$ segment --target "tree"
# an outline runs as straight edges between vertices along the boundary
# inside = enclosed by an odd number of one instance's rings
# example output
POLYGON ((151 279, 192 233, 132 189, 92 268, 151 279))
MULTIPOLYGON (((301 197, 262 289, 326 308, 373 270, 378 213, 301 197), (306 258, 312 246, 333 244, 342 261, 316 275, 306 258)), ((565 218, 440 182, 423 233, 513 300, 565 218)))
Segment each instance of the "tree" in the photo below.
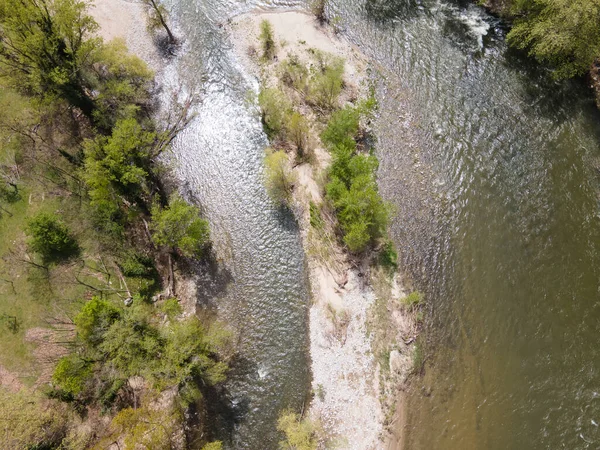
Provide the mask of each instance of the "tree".
POLYGON ((173 194, 169 200, 169 204, 166 208, 162 208, 158 203, 155 203, 151 210, 152 217, 151 228, 153 232, 152 238, 157 245, 162 245, 177 249, 186 257, 198 257, 208 242, 210 235, 208 222, 200 217, 200 212, 198 208, 189 204, 177 194, 173 194))
POLYGON ((567 78, 583 74, 589 70, 595 60, 600 54, 600 35, 597 30, 600 23, 600 0, 518 0, 514 2, 513 13, 516 17, 514 26, 507 36, 510 44, 518 48, 529 50, 529 54, 540 61, 549 63, 556 67, 555 78, 567 78))
POLYGON ((279 89, 271 88, 262 88, 259 94, 258 99, 262 114, 262 122, 266 133, 270 139, 272 139, 285 130, 286 121, 290 107, 287 101, 279 89))
POLYGON ((29 220, 27 227, 26 232, 30 237, 28 245, 31 250, 39 254, 45 262, 49 262, 65 260, 79 252, 79 247, 66 225, 59 220, 54 214, 40 213, 29 220))
POLYGON ((286 204, 291 200, 291 196, 295 179, 291 169, 289 159, 287 155, 284 151, 274 151, 271 149, 267 149, 265 159, 265 170, 266 178, 265 182, 268 193, 273 200, 281 204, 286 204))
POLYGON ((167 10, 160 0, 141 0, 148 7, 150 11, 148 19, 148 28, 153 31, 161 27, 166 31, 169 45, 176 45, 178 41, 167 24, 168 14, 167 10))
POLYGON ((151 150, 156 139, 156 134, 143 129, 136 119, 131 118, 118 121, 114 128, 111 136, 100 136, 93 140, 88 140, 84 146, 84 169, 81 176, 87 185, 91 205, 95 210, 98 222, 108 229, 107 225, 118 222, 123 198, 128 198, 136 201, 145 191, 149 170, 151 150))
POLYGON ((288 119, 286 126, 286 134, 289 139, 296 147, 299 156, 303 158, 308 149, 308 144, 309 126, 304 116, 297 112, 293 112, 288 119))
POLYGON ((43 97, 57 96, 63 98, 80 109, 90 118, 95 105, 84 82, 84 66, 90 62, 92 55, 101 40, 90 37, 98 28, 97 23, 86 13, 87 4, 80 0, 0 0, 0 77, 4 78, 14 87, 22 92, 43 97))
POLYGON ((280 443, 281 450, 316 450, 318 443, 316 433, 316 429, 313 423, 307 419, 303 419, 297 414, 290 410, 285 410, 279 417, 277 427, 278 430, 283 432, 286 439, 280 443))

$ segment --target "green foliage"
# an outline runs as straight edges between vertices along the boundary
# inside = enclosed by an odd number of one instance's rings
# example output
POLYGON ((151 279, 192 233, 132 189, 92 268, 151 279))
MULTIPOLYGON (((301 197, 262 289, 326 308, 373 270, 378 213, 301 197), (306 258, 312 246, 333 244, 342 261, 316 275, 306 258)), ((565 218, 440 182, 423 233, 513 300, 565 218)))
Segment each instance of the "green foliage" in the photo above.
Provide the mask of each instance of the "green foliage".
POLYGON ((271 140, 272 139, 284 131, 290 107, 286 99, 280 90, 273 88, 267 88, 263 87, 260 92, 258 98, 259 105, 262 113, 262 121, 265 131, 271 140))
POLYGON ((589 70, 593 62, 600 54, 600 35, 597 30, 600 22, 600 2, 596 0, 515 0, 513 4, 512 13, 516 18, 514 26, 507 36, 510 44, 518 48, 529 50, 529 54, 542 62, 549 63, 556 67, 555 78, 567 78, 583 74, 589 70))
POLYGON ((168 320, 173 320, 183 312, 181 306, 176 298, 171 298, 164 301, 164 302, 160 307, 161 311, 170 319, 168 320))
POLYGON ((77 0, 25 0, 16 2, 12 0, 0 0, 0 77, 5 79, 14 87, 22 92, 48 98, 54 96, 61 97, 91 116, 93 109, 93 102, 86 88, 84 71, 100 41, 92 36, 98 29, 96 22, 87 14, 87 3, 77 0))
POLYGON ((285 434, 285 440, 279 443, 282 450, 316 450, 318 442, 316 434, 316 430, 314 425, 309 419, 303 419, 297 414, 290 410, 286 410, 279 416, 277 429, 285 434))
POLYGON ((330 180, 326 187, 327 197, 334 205, 341 228, 344 234, 343 240, 351 252, 362 252, 376 239, 385 235, 390 212, 389 207, 379 195, 375 175, 378 165, 378 161, 374 156, 357 153, 355 138, 359 130, 360 108, 347 107, 334 113, 321 137, 323 141, 333 154, 333 158, 329 173, 330 180))
POLYGON ((261 44, 263 56, 264 60, 270 60, 274 58, 275 54, 275 42, 273 32, 273 28, 271 24, 268 20, 263 20, 260 24, 260 33, 259 37, 261 44))
POLYGON ((288 119, 286 126, 286 135, 296 148, 299 157, 303 158, 308 150, 308 144, 309 128, 308 123, 304 117, 304 116, 297 112, 292 112, 288 119))
POLYGON ((40 400, 30 393, 23 392, 13 393, 0 387, 0 421, 3 425, 2 430, 2 449, 26 449, 30 450, 41 449, 51 449, 60 448, 67 431, 64 408, 54 402, 40 400))
POLYGON ((222 450, 222 442, 220 441, 214 441, 203 446, 201 450, 222 450))
POLYGON ((279 66, 280 74, 280 78, 284 84, 293 88, 302 94, 306 94, 308 85, 308 71, 304 65, 299 61, 298 57, 294 55, 291 55, 283 61, 279 66))
POLYGON ((384 267, 390 270, 395 271, 398 267, 398 255, 395 249, 392 241, 388 240, 384 244, 379 256, 380 264, 384 267))
POLYGON ((156 138, 156 133, 145 131, 136 119, 128 118, 117 122, 110 137, 100 136, 95 139, 86 141, 84 150, 85 154, 82 177, 87 185, 91 205, 94 209, 97 223, 101 224, 105 230, 118 229, 122 226, 123 204, 123 199, 137 200, 146 190, 146 186, 150 161, 151 150, 156 138))
POLYGON ((178 249, 185 257, 197 257, 201 255, 202 250, 209 241, 210 234, 208 222, 200 217, 200 212, 198 208, 189 204, 177 194, 173 194, 169 200, 169 206, 166 208, 162 208, 156 203, 152 208, 152 219, 151 228, 153 232, 152 238, 157 245, 163 245, 178 249))
MULTIPOLYGON (((126 408, 120 411, 113 419, 111 423, 111 435, 119 436, 122 440, 122 450, 151 449, 171 449, 175 447, 177 436, 181 431, 181 424, 183 420, 181 413, 174 408, 153 408, 146 406, 138 408, 126 408)), ((109 437, 106 442, 101 442, 95 449, 106 448, 112 444, 109 437)))
POLYGON ((321 139, 326 146, 330 148, 336 146, 344 146, 354 150, 355 146, 355 139, 359 132, 360 114, 360 110, 351 106, 347 106, 334 112, 329 120, 325 129, 321 135, 321 139))
POLYGON ((401 300, 404 305, 409 308, 412 308, 422 303, 423 299, 423 294, 418 291, 413 291, 408 295, 401 300))
POLYGON ((91 300, 84 304, 81 310, 76 316, 74 320, 78 336, 85 343, 90 346, 98 345, 103 339, 106 332, 114 322, 120 319, 121 315, 121 310, 108 301, 94 296, 91 300))
POLYGON ((295 178, 292 172, 289 159, 287 155, 284 151, 274 151, 271 149, 267 149, 265 159, 265 173, 266 177, 265 182, 268 194, 276 202, 282 204, 286 204, 290 201, 294 183, 295 183, 295 178))
POLYGON ((78 355, 72 354, 71 355, 61 358, 54 371, 52 379, 54 383, 60 387, 63 391, 69 395, 74 396, 80 393, 83 389, 92 372, 92 368, 90 364, 82 359, 78 355))
POLYGON ((152 258, 132 251, 127 253, 124 258, 119 264, 120 267, 124 276, 130 277, 153 278, 155 275, 156 270, 152 258))
POLYGON ((322 230, 324 226, 324 222, 321 213, 320 207, 311 200, 309 206, 310 218, 310 222, 311 226, 317 230, 322 230))
POLYGON ((338 98, 342 91, 344 84, 343 76, 344 74, 344 60, 321 52, 315 52, 317 63, 316 67, 313 71, 309 86, 308 99, 310 102, 323 109, 330 110, 337 106, 338 98))
POLYGON ((42 259, 47 262, 51 262, 65 260, 79 252, 79 247, 66 225, 58 219, 55 215, 51 214, 41 213, 30 219, 27 226, 26 232, 30 237, 28 245, 31 250, 41 255, 42 259))
POLYGON ((141 108, 148 106, 150 101, 149 86, 154 74, 141 59, 136 56, 129 54, 124 40, 119 38, 98 47, 92 69, 88 71, 89 84, 97 93, 94 99, 95 109, 93 116, 96 124, 105 129, 110 129, 121 120, 131 118, 140 112, 141 108))

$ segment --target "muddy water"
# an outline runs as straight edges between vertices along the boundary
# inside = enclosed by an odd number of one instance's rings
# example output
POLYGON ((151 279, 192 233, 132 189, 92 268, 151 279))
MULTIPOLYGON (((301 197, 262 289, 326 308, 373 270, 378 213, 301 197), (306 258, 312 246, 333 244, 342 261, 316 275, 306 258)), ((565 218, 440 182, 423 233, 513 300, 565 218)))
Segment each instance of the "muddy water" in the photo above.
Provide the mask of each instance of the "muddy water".
MULTIPOLYGON (((422 342, 426 357, 422 376, 413 382, 409 402, 407 449, 600 448, 600 353, 598 342, 600 327, 600 232, 598 187, 600 168, 600 118, 583 86, 576 83, 553 84, 544 72, 507 50, 499 23, 469 2, 393 0, 331 0, 329 11, 344 34, 379 64, 378 88, 381 110, 377 126, 381 192, 398 208, 392 231, 407 270, 426 293, 428 325, 422 342)), ((307 295, 298 232, 291 217, 271 206, 261 185, 261 153, 266 141, 255 113, 245 101, 247 91, 257 87, 242 74, 228 50, 227 37, 219 26, 229 17, 256 7, 298 7, 302 2, 177 0, 173 12, 186 36, 188 51, 177 70, 189 86, 206 80, 204 101, 196 120, 176 144, 179 173, 188 190, 204 207, 213 227, 217 251, 229 271, 227 288, 216 289, 220 313, 238 327, 244 355, 233 369, 226 402, 220 406, 219 436, 229 442, 229 448, 276 449, 275 418, 282 406, 301 406, 308 386, 306 326, 307 295)))

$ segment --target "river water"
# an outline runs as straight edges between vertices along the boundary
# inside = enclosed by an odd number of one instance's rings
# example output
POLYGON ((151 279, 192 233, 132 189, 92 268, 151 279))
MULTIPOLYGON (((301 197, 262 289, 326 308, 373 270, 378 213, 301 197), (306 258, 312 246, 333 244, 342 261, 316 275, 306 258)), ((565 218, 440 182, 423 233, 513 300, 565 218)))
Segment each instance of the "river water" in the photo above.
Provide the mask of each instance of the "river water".
MULTIPOLYGON (((344 34, 378 64, 380 115, 377 125, 381 193, 397 207, 392 232, 408 274, 426 294, 427 325, 421 343, 426 357, 422 373, 412 381, 408 400, 407 449, 600 449, 600 345, 600 193, 600 117, 582 84, 552 83, 545 72, 507 49, 500 23, 470 2, 427 0, 331 0, 329 10, 344 34)), ((245 77, 231 55, 221 24, 234 14, 255 8, 301 7, 302 1, 204 0, 173 0, 173 13, 187 39, 187 53, 179 62, 178 72, 188 85, 203 84, 206 93, 197 118, 176 143, 178 173, 188 190, 206 210, 228 282, 216 291, 220 313, 240 331, 243 357, 234 365, 225 401, 218 409, 218 437, 226 439, 229 448, 276 449, 275 419, 281 407, 302 405, 308 388, 307 315, 308 294, 298 233, 292 218, 270 205, 261 183, 261 159, 266 140, 255 112, 245 99, 256 82, 245 77)))

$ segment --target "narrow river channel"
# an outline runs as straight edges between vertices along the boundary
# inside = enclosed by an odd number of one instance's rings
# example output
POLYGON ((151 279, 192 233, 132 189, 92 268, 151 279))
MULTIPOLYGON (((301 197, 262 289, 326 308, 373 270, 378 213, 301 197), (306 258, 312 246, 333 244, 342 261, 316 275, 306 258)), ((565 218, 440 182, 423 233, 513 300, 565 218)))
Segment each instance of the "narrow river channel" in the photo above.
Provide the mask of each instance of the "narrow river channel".
MULTIPOLYGON (((421 376, 413 380, 408 402, 407 449, 600 449, 600 211, 600 117, 583 85, 576 83, 551 83, 545 72, 507 49, 500 23, 471 2, 427 0, 331 0, 329 12, 346 36, 378 64, 380 116, 377 126, 381 190, 398 211, 391 229, 407 271, 427 296, 427 327, 422 337, 425 361, 421 376)), ((178 74, 190 85, 204 80, 205 95, 197 119, 175 144, 180 176, 190 193, 203 205, 212 225, 217 248, 232 281, 219 294, 219 310, 240 332, 244 357, 234 368, 228 385, 229 403, 223 407, 220 434, 230 448, 276 449, 275 417, 282 407, 303 405, 310 377, 307 355, 307 291, 301 246, 293 218, 270 205, 261 183, 261 157, 266 140, 255 112, 245 100, 256 84, 242 73, 228 49, 228 38, 220 26, 231 16, 256 8, 302 7, 302 1, 173 0, 174 15, 187 39, 187 54, 179 61, 178 74)))

